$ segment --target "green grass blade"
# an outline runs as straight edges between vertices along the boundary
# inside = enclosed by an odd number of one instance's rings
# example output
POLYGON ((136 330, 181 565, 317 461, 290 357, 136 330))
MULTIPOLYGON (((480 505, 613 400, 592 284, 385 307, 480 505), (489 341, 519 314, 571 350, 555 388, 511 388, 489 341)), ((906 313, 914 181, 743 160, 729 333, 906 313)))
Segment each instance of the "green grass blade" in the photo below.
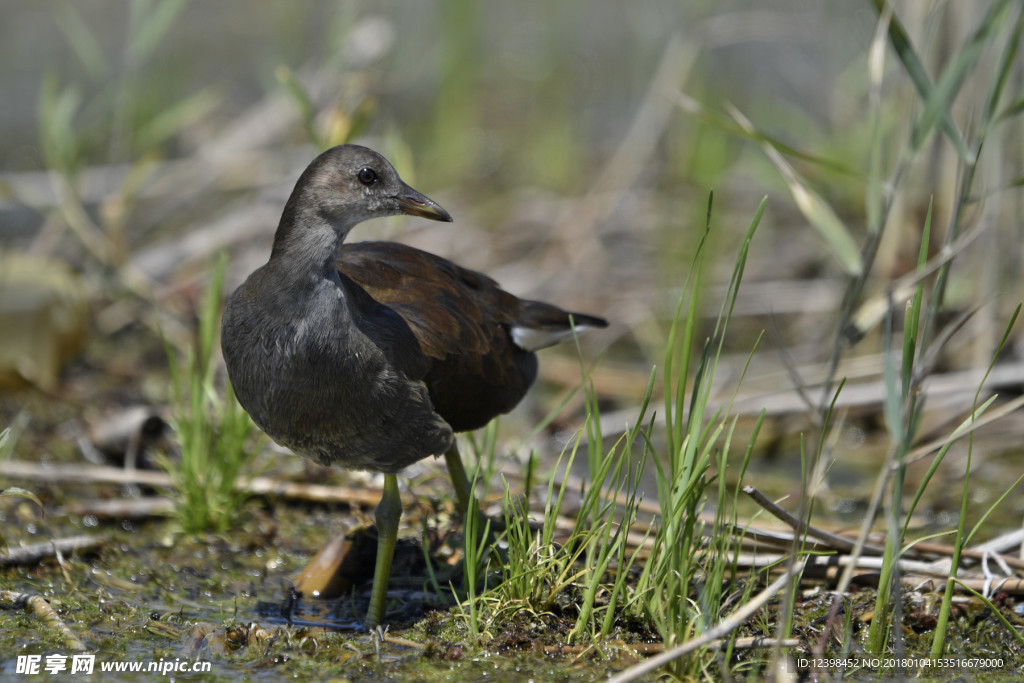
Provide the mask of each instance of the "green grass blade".
POLYGON ((965 536, 963 541, 963 545, 968 546, 976 533, 996 510, 1005 500, 1009 495, 1024 479, 1024 474, 1022 474, 992 503, 980 517, 974 526, 965 536))
POLYGON ((684 400, 686 379, 689 375, 689 370, 697 313, 705 248, 710 231, 713 200, 713 191, 708 200, 705 227, 684 282, 669 329, 665 348, 663 376, 665 409, 667 449, 670 456, 678 451, 684 428, 684 400), (683 308, 687 300, 687 292, 690 292, 690 306, 683 328, 681 342, 677 343, 683 308), (681 368, 675 369, 675 358, 680 360, 681 368), (691 293, 690 288, 691 279, 694 284, 691 293))
MULTIPOLYGON (((808 185, 804 179, 775 148, 767 144, 761 144, 762 150, 783 177, 799 210, 823 240, 833 255, 847 274, 856 275, 862 271, 863 265, 860 248, 845 225, 828 203, 808 185)), ((741 127, 753 132, 756 128, 738 109, 730 105, 729 112, 741 127)))
POLYGON ((1005 46, 1002 58, 999 63, 999 68, 995 71, 993 85, 989 89, 980 119, 980 132, 979 137, 983 138, 991 122, 1002 120, 1002 114, 996 115, 995 113, 1010 75, 1014 67, 1019 49, 1021 38, 1024 33, 1024 8, 1018 12, 1017 21, 1010 33, 1005 46))
MULTIPOLYGON (((897 16, 893 14, 889 24, 889 39, 904 68, 921 97, 927 102, 931 99, 935 88, 925 68, 915 52, 908 36, 897 16)), ((960 157, 965 160, 971 161, 973 157, 968 151, 960 132, 948 111, 943 111, 939 124, 942 131, 947 136, 960 157)), ((880 16, 887 11, 888 4, 887 0, 871 0, 880 16)))
POLYGON ((1008 105, 997 117, 997 121, 1002 121, 1019 115, 1024 109, 1024 96, 1021 96, 1008 105))
POLYGON ((136 149, 145 152, 162 144, 183 130, 200 121, 213 111, 219 103, 220 97, 214 90, 204 89, 171 105, 140 126, 134 136, 136 149))
POLYGON ((883 98, 882 98, 886 49, 886 33, 892 13, 886 8, 878 22, 868 55, 869 91, 869 100, 871 123, 871 131, 865 199, 866 206, 867 226, 872 235, 878 235, 883 227, 882 222, 884 199, 882 172, 884 153, 883 116, 883 98))
POLYGON ((161 0, 153 7, 153 3, 137 0, 130 4, 130 36, 127 52, 127 60, 130 67, 134 68, 150 58, 185 7, 189 0, 161 0))
MULTIPOLYGON (((997 0, 990 7, 981 24, 971 37, 950 60, 934 88, 926 96, 925 107, 912 132, 911 143, 914 150, 919 150, 928 139, 939 118, 952 120, 948 113, 962 85, 977 62, 983 51, 991 41, 992 36, 1000 26, 1003 15, 1008 6, 1009 0, 997 0)), ((966 159, 974 158, 960 154, 966 159)))
POLYGON ((316 112, 312 99, 292 69, 285 66, 279 66, 275 72, 275 76, 295 105, 310 141, 319 150, 326 150, 326 142, 316 126, 316 112))
POLYGON ((739 125, 727 116, 711 109, 692 97, 680 92, 674 92, 669 95, 682 110, 723 131, 758 144, 768 144, 784 156, 816 166, 828 171, 858 178, 862 175, 860 171, 841 161, 818 155, 799 149, 764 131, 739 125))
POLYGON ((1001 610, 992 603, 986 596, 981 594, 962 582, 954 578, 951 580, 958 584, 966 591, 971 594, 985 604, 994 616, 1005 626, 1007 630, 1014 638, 1020 646, 1024 646, 1024 636, 1016 626, 1008 621, 1003 615, 1001 610))
POLYGON ((90 77, 97 81, 104 78, 107 70, 101 45, 78 10, 76 4, 70 3, 62 3, 58 9, 51 14, 81 64, 90 77))
POLYGON ((918 504, 923 497, 929 483, 948 452, 954 443, 977 422, 991 404, 996 400, 997 396, 993 396, 973 411, 949 436, 945 444, 939 449, 919 484, 905 515, 903 531, 904 536, 908 533, 913 514, 918 504))

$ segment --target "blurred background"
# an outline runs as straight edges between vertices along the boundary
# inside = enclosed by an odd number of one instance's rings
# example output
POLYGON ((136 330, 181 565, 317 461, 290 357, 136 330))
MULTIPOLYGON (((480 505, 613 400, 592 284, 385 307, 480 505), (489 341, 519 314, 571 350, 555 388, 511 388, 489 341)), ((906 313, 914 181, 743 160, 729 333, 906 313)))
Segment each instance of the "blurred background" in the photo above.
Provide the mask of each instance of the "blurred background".
MULTIPOLYGON (((768 205, 753 240, 718 376, 720 400, 746 419, 766 408, 770 419, 759 440, 761 474, 781 473, 779 492, 790 493, 800 434, 817 428, 840 378, 849 378, 837 404, 843 416, 828 441, 839 510, 858 510, 889 441, 883 414, 882 323, 889 309, 902 311, 931 203, 930 276, 955 252, 934 337, 949 332, 929 357, 928 412, 916 435, 921 443, 947 433, 964 418, 1021 297, 1021 62, 999 69, 1020 10, 1012 3, 907 1, 892 4, 927 78, 950 86, 932 101, 889 42, 874 2, 779 0, 760 2, 595 1, 480 3, 463 0, 364 3, 300 0, 284 3, 154 1, 73 3, 8 0, 0 34, 0 383, 0 427, 16 426, 13 458, 76 461, 78 438, 112 412, 141 403, 159 410, 169 402, 166 341, 176 351, 193 344, 198 303, 221 251, 229 253, 225 293, 266 260, 281 208, 302 168, 322 149, 351 139, 383 152, 411 185, 435 199, 456 218, 452 225, 402 219, 363 224, 351 239, 398 239, 486 272, 515 294, 606 316, 613 327, 584 340, 610 431, 623 427, 639 406, 708 221, 709 194, 714 193, 699 302, 710 335, 744 236, 763 197, 768 205), (1002 72, 1006 83, 992 116, 986 99, 1002 72), (1000 10, 979 38, 979 21, 1000 10), (948 109, 960 136, 945 125, 948 109)), ((508 422, 524 434, 580 376, 574 349, 564 348, 542 357, 542 386, 508 422)), ((980 498, 996 495, 1019 459, 1021 424, 1012 414, 984 430, 996 468, 980 498)), ((985 392, 1013 398, 1024 380, 1014 331, 985 392)), ((570 402, 550 430, 557 444, 575 429, 583 401, 570 402)))

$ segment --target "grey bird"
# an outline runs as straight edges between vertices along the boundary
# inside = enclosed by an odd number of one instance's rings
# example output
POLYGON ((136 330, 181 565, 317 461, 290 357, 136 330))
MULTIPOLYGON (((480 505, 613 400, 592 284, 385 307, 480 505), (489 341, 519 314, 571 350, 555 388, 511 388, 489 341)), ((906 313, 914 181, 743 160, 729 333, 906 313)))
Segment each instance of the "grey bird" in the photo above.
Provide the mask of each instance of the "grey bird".
POLYGON ((257 425, 278 443, 323 464, 385 473, 384 491, 376 512, 378 535, 377 559, 366 626, 381 624, 401 510, 396 474, 419 459, 444 454, 462 512, 469 512, 469 484, 455 444, 454 433, 478 428, 518 404, 537 375, 536 350, 573 337, 573 333, 608 326, 602 318, 566 311, 549 304, 516 298, 488 277, 421 250, 391 242, 344 243, 351 229, 367 219, 402 214, 449 222, 453 218, 435 202, 406 185, 386 159, 367 147, 343 144, 319 155, 301 175, 284 209, 268 262, 257 270, 229 297, 222 322, 222 349, 236 397, 257 425))

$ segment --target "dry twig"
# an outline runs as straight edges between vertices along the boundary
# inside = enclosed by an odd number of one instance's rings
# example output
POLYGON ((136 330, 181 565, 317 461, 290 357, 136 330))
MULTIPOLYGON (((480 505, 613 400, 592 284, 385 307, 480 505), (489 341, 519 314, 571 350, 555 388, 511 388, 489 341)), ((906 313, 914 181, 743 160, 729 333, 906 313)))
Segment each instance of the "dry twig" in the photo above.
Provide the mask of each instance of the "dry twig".
POLYGON ((0 566, 23 565, 32 564, 44 558, 54 556, 60 553, 68 553, 97 547, 106 543, 108 539, 104 536, 98 535, 79 535, 76 536, 36 543, 11 549, 5 554, 0 554, 0 566))
POLYGON ((47 626, 60 633, 67 647, 72 650, 83 651, 87 649, 83 642, 77 636, 63 621, 48 602, 41 596, 34 594, 29 594, 6 590, 0 590, 0 606, 12 609, 20 609, 31 610, 36 616, 40 617, 47 626))

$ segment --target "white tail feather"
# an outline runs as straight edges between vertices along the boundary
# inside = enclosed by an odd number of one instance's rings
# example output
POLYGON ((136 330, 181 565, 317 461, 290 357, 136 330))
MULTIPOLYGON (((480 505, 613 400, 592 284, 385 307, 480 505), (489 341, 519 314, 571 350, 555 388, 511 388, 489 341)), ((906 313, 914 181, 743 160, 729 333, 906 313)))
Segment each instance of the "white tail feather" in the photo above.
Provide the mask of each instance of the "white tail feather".
MULTIPOLYGON (((518 326, 513 326, 510 331, 514 344, 523 350, 531 352, 573 339, 573 330, 565 328, 553 329, 541 329, 518 326)), ((596 328, 586 325, 575 325, 576 334, 581 334, 596 328)))

